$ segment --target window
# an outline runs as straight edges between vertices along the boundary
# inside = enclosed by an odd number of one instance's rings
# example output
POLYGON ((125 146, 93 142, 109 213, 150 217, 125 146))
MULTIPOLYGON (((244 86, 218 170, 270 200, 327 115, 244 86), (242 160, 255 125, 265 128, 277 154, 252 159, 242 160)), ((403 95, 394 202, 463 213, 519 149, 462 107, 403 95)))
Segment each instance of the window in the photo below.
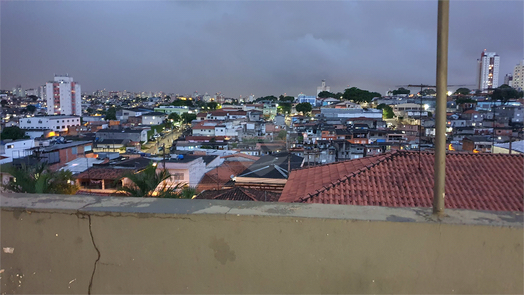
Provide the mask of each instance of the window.
POLYGON ((14 145, 12 144, 10 145, 5 146, 7 147, 7 149, 15 148, 14 147, 14 145))
POLYGON ((72 153, 73 155, 77 155, 78 152, 77 147, 72 147, 72 153))

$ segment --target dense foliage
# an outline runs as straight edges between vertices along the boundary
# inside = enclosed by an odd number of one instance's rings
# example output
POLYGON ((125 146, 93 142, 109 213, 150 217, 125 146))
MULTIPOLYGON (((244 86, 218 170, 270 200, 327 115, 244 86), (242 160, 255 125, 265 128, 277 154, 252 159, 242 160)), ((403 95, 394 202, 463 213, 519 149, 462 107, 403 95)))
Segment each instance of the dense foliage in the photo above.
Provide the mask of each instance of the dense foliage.
POLYGON ((3 185, 4 188, 11 191, 21 193, 43 193, 66 194, 75 194, 79 188, 73 181, 73 177, 71 171, 67 170, 55 171, 51 171, 49 167, 46 163, 38 163, 35 165, 29 166, 23 165, 19 167, 12 166, 5 169, 12 177, 7 184, 3 185))

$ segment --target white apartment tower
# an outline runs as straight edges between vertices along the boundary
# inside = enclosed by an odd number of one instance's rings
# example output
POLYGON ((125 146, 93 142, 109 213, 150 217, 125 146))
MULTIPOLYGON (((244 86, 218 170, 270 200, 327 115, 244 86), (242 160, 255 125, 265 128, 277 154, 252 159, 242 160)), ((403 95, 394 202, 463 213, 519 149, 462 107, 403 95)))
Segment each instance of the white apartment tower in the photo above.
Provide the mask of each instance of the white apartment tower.
POLYGON ((478 58, 478 72, 477 89, 482 90, 490 89, 498 87, 500 57, 494 52, 489 52, 483 51, 479 60, 478 58))
POLYGON ((520 63, 515 66, 513 76, 513 80, 512 87, 518 90, 520 90, 524 89, 524 61, 523 59, 520 63))
POLYGON ((81 88, 79 84, 73 81, 73 77, 59 75, 55 75, 54 81, 46 83, 47 111, 48 115, 74 115, 81 116, 81 88))
POLYGON ((325 91, 330 92, 330 87, 328 86, 326 86, 326 84, 325 80, 322 80, 322 82, 321 86, 317 87, 317 97, 319 93, 325 91))

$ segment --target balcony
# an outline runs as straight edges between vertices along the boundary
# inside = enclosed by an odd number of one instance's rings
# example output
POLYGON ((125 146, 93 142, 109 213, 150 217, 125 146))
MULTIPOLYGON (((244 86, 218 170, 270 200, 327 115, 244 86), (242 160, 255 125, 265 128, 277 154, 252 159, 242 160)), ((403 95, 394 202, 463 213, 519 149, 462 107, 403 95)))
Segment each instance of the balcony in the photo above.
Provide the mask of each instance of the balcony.
POLYGON ((439 219, 430 214, 431 209, 309 204, 293 204, 196 200, 144 199, 107 197, 19 194, 3 194, 1 198, 1 293, 101 294, 162 293, 322 293, 523 293, 523 218, 522 213, 446 210, 447 216, 439 219))

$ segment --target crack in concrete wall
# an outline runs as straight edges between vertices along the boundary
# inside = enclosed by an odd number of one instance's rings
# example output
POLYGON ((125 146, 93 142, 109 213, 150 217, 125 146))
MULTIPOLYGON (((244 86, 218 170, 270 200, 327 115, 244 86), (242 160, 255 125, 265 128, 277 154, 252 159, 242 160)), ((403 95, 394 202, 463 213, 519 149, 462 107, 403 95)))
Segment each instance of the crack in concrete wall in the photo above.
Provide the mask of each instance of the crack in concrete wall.
POLYGON ((92 222, 91 217, 88 213, 89 227, 89 231, 91 238, 92 243, 97 253, 97 258, 94 263, 92 274, 89 282, 88 291, 87 293, 90 295, 92 290, 93 282, 97 267, 99 261, 101 257, 101 255, 100 251, 97 246, 95 241, 92 229, 92 222))

